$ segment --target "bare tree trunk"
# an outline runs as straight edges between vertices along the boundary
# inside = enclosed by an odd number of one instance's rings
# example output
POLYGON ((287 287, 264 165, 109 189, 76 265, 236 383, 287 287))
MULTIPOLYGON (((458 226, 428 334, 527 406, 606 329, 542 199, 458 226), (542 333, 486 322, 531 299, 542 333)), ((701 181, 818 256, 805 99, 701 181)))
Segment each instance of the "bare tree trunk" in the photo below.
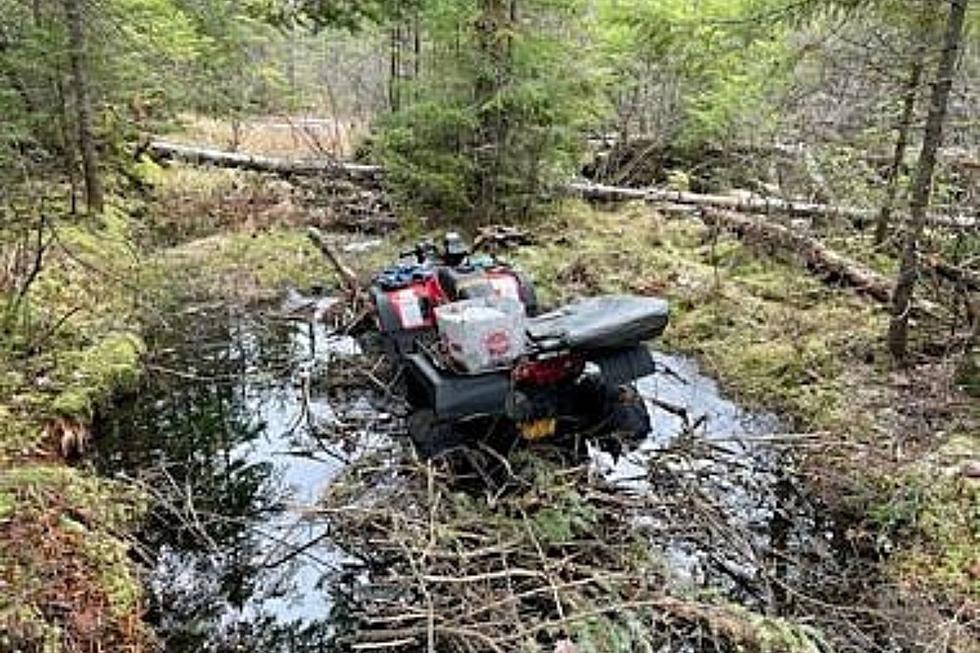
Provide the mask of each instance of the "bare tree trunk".
POLYGON ((287 82, 290 94, 290 104, 294 109, 298 99, 297 68, 297 35, 295 29, 291 29, 287 35, 287 53, 286 70, 287 82))
MULTIPOLYGON (((596 201, 624 201, 641 200, 649 202, 666 202, 731 210, 745 213, 782 214, 816 221, 822 219, 839 218, 848 220, 860 227, 870 222, 874 217, 874 211, 852 206, 836 206, 754 195, 710 195, 659 188, 643 188, 619 187, 589 182, 570 182, 564 187, 567 193, 596 201)), ((980 228, 980 222, 975 217, 964 215, 945 215, 932 213, 925 218, 925 225, 943 229, 972 232, 980 228)), ((641 159, 650 152, 646 152, 637 157, 641 159)))
POLYGON ((980 361, 977 360, 977 351, 980 346, 980 302, 975 302, 967 295, 966 300, 968 312, 972 318, 972 325, 971 334, 964 348, 963 356, 957 368, 956 375, 959 378, 965 380, 971 377, 980 378, 980 361))
POLYGON ((321 176, 327 177, 333 176, 366 182, 378 183, 384 171, 378 166, 346 163, 330 158, 306 160, 285 159, 217 150, 209 147, 199 147, 161 141, 152 141, 145 148, 148 155, 159 161, 176 160, 194 164, 202 164, 289 176, 294 175, 321 176))
POLYGON ((492 100, 502 89, 509 62, 509 39, 501 38, 509 22, 510 6, 503 0, 480 0, 480 17, 476 26, 481 69, 475 84, 476 101, 479 107, 479 124, 476 135, 477 181, 476 211, 478 219, 485 219, 495 214, 499 177, 500 156, 504 138, 505 124, 500 108, 492 100))
POLYGON ((907 354, 909 312, 915 283, 918 276, 918 263, 919 243, 925 227, 927 209, 929 205, 938 150, 941 145, 951 89, 963 36, 965 16, 969 0, 951 0, 943 49, 933 90, 922 147, 912 193, 910 223, 907 228, 906 239, 892 304, 892 318, 889 328, 888 343, 891 354, 897 361, 904 361, 907 354))
POLYGON ((63 0, 68 29, 70 49, 69 53, 76 105, 78 137, 81 152, 86 193, 87 208, 90 213, 99 214, 104 210, 103 187, 98 165, 98 161, 92 124, 93 122, 89 83, 85 36, 81 6, 81 0, 63 0))
POLYGON ((915 112, 916 100, 923 70, 925 54, 924 47, 919 46, 911 63, 904 96, 902 113, 898 125, 898 132, 893 159, 888 171, 886 195, 876 221, 875 236, 875 242, 879 244, 883 243, 887 236, 898 188, 898 182, 908 143, 908 138, 915 112))
POLYGON ((60 112, 58 118, 59 128, 64 146, 63 151, 64 165, 69 181, 69 191, 70 211, 73 216, 77 214, 77 191, 78 187, 77 172, 77 154, 74 140, 71 133, 71 124, 67 101, 64 91, 64 85, 61 79, 55 79, 55 86, 59 102, 60 112))
POLYGON ((413 20, 413 52, 414 56, 413 65, 413 81, 418 83, 421 75, 421 58, 422 54, 421 31, 421 22, 417 11, 413 20))
POLYGON ((401 109, 400 94, 400 82, 401 64, 400 60, 401 50, 401 38, 400 25, 396 23, 391 29, 390 56, 389 91, 389 107, 392 112, 397 112, 401 109))

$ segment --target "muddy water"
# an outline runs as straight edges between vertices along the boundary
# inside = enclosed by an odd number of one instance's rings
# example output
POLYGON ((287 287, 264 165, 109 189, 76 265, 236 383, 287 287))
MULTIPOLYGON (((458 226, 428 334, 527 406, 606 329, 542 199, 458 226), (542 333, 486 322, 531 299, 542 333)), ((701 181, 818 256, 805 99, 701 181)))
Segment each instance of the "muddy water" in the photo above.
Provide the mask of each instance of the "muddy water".
MULTIPOLYGON (((328 651, 332 625, 344 619, 329 592, 344 571, 345 553, 330 546, 329 536, 308 511, 346 462, 402 431, 392 407, 369 386, 343 383, 344 371, 360 353, 356 343, 304 322, 284 320, 278 315, 213 306, 192 308, 150 334, 151 368, 141 392, 112 411, 101 426, 99 463, 105 473, 138 480, 153 498, 151 514, 141 535, 150 591, 149 617, 170 653, 197 651, 328 651)), ((697 508, 733 516, 747 537, 713 551, 702 548, 705 533, 677 532, 678 514, 651 514, 647 526, 660 533, 654 543, 669 561, 678 584, 694 586, 718 582, 740 598, 772 609, 781 600, 776 589, 758 581, 759 571, 773 566, 769 553, 812 538, 813 524, 799 518, 800 502, 785 494, 781 458, 741 439, 779 429, 773 417, 744 412, 689 360, 657 354, 658 363, 671 371, 640 380, 640 392, 688 410, 688 420, 652 406, 656 430, 640 450, 617 462, 597 453, 594 462, 628 491, 649 492, 693 488, 705 503, 697 508), (714 442, 709 455, 696 449, 677 455, 677 438, 714 442), (656 458, 666 478, 651 481, 644 470, 656 458), (788 523, 807 523, 806 533, 793 533, 788 523)), ((707 536, 722 540, 727 535, 721 530, 707 536)))
POLYGON ((694 360, 657 353, 653 354, 661 372, 638 381, 638 390, 647 400, 655 422, 651 437, 625 459, 609 465, 608 478, 619 481, 627 491, 668 493, 675 498, 666 509, 654 510, 644 525, 654 533, 652 544, 668 561, 675 583, 692 590, 707 587, 724 590, 728 596, 754 609, 772 614, 789 613, 792 607, 783 589, 799 582, 813 560, 828 556, 833 536, 797 480, 794 459, 788 449, 777 446, 786 431, 777 416, 746 410, 725 396, 717 382, 703 374, 694 360))
POLYGON ((395 426, 395 421, 368 389, 343 387, 326 392, 309 390, 309 378, 328 378, 360 351, 351 338, 331 336, 323 328, 263 314, 207 307, 185 313, 151 334, 150 351, 154 351, 147 380, 138 395, 118 406, 101 424, 99 463, 105 473, 126 476, 143 484, 154 499, 150 517, 141 537, 152 572, 149 576, 151 603, 148 616, 170 652, 234 650, 281 651, 321 650, 329 635, 331 603, 324 587, 343 565, 343 553, 331 549, 323 527, 306 513, 351 455, 367 451, 395 426), (330 443, 317 436, 328 428, 332 434, 330 443))

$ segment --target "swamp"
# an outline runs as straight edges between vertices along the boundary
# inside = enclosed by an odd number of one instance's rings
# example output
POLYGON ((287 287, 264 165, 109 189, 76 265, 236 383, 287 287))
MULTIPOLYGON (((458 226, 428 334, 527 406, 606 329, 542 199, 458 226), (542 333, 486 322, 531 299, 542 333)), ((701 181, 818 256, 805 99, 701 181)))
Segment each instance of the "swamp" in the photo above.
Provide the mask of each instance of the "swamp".
POLYGON ((187 0, 0 0, 0 653, 469 652, 980 653, 980 5, 969 0, 820 1, 758 0, 369 0, 364 2, 187 0))

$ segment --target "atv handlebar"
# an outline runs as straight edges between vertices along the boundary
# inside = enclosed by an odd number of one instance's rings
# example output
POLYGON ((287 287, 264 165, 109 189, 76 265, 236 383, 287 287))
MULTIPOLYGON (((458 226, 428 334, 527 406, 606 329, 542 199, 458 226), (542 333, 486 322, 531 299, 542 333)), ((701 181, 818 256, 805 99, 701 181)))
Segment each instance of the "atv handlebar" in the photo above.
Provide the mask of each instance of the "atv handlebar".
POLYGON ((428 260, 434 255, 438 258, 439 252, 437 246, 429 239, 417 242, 411 249, 399 252, 399 257, 405 258, 410 256, 414 257, 418 263, 423 263, 428 260))

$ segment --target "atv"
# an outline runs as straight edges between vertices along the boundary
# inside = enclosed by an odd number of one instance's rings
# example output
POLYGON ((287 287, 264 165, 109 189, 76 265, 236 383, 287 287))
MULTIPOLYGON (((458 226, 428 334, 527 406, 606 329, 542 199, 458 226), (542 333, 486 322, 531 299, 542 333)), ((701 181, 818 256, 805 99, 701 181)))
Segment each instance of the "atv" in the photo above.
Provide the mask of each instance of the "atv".
MULTIPOLYGON (((635 296, 603 296, 577 301, 550 312, 540 312, 533 285, 525 275, 491 255, 474 253, 456 233, 447 233, 440 249, 428 240, 401 254, 401 260, 375 276, 370 289, 379 331, 388 350, 405 370, 405 394, 412 411, 408 420, 409 434, 419 454, 427 459, 457 447, 485 442, 506 450, 517 440, 572 440, 578 448, 586 440, 595 440, 617 456, 624 441, 636 443, 651 431, 650 415, 634 387, 635 380, 654 372, 654 362, 644 342, 661 335, 668 323, 668 304, 662 299, 635 296), (517 344, 511 355, 477 368, 463 364, 446 343, 445 327, 452 310, 470 307, 488 313, 505 301, 517 317, 515 330, 490 331, 477 344, 492 354, 498 345, 517 344)), ((470 328, 464 321, 460 332, 465 339, 470 328)))

